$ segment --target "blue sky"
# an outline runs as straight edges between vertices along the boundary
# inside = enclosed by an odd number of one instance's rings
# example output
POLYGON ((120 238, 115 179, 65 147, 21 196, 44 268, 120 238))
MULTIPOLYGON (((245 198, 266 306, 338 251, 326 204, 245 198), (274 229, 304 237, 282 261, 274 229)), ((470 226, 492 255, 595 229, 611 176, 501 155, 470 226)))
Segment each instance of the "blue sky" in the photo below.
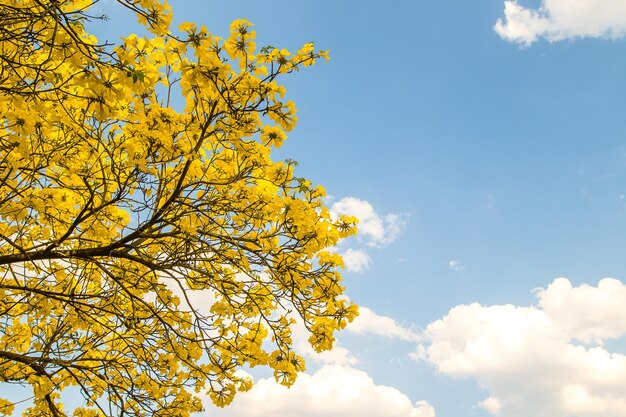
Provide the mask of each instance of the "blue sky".
MULTIPOLYGON (((319 359, 310 353, 308 375, 285 393, 262 374, 256 375, 257 387, 223 411, 209 409, 210 416, 391 416, 414 417, 623 416, 626 412, 626 352, 620 338, 626 333, 626 287, 620 280, 626 279, 626 42, 626 4, 607 0, 539 1, 344 1, 233 0, 228 2, 171 0, 176 23, 191 21, 203 24, 214 34, 225 37, 231 20, 245 17, 255 24, 259 44, 296 49, 309 40, 330 51, 331 60, 286 79, 288 95, 298 106, 299 125, 276 157, 299 160, 298 174, 326 186, 334 211, 361 215, 365 229, 337 249, 351 259, 344 275, 349 297, 365 308, 364 319, 340 335, 337 351, 319 359)), ((110 23, 97 29, 100 40, 114 40, 129 27, 120 9, 110 8, 110 23)))

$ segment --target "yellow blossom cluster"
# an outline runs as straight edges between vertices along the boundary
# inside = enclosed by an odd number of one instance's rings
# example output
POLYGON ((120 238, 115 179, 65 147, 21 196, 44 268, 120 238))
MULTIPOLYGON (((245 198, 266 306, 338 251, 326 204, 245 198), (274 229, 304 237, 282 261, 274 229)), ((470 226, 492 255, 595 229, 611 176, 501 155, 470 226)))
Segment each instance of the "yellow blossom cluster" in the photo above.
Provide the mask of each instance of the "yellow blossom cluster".
MULTIPOLYGON (((324 203, 324 189, 294 175, 295 162, 271 160, 271 151, 281 145, 297 122, 295 107, 278 78, 329 56, 308 43, 295 53, 271 47, 257 48, 251 22, 241 19, 232 23, 228 38, 220 38, 190 22, 171 28, 172 10, 159 0, 117 0, 135 13, 150 35, 129 35, 117 46, 100 45, 85 27, 92 0, 4 0, 0 6, 0 330, 0 382, 30 384, 34 398, 25 416, 186 416, 201 409, 201 395, 208 395, 219 406, 227 405, 238 391, 250 390, 252 382, 237 371, 243 367, 270 366, 279 382, 289 386, 306 365, 292 348, 291 328, 297 316, 311 332, 311 343, 317 351, 332 348, 333 333, 355 317, 357 308, 342 298, 341 258, 330 249, 341 239, 355 233, 356 218, 333 218, 324 203), (66 388, 79 390, 84 400, 81 406, 67 411, 59 399, 66 388)), ((11 415, 14 403, 0 398, 0 415, 11 415)))

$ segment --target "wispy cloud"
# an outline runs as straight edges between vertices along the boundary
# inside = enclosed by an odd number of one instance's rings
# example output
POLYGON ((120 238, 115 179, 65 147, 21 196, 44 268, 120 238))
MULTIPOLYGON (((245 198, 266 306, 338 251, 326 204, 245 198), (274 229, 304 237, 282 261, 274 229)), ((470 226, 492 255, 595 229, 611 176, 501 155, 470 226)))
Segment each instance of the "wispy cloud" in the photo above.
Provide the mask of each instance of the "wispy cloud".
POLYGON ((495 206, 495 195, 492 193, 491 193, 487 195, 487 202, 486 207, 489 209, 493 209, 495 206))
POLYGON ((504 4, 504 18, 499 19, 493 28, 503 39, 525 45, 529 45, 541 38, 553 41, 585 37, 614 39, 623 37, 626 33, 626 2, 613 0, 542 0, 541 5, 535 9, 522 6, 515 0, 506 0, 504 4))
MULTIPOLYGON (((417 342, 424 341, 418 331, 411 326, 407 326, 399 323, 391 317, 378 314, 372 310, 364 306, 359 306, 359 315, 355 318, 353 322, 349 323, 343 331, 359 335, 370 335, 403 341, 417 342)), ((296 321, 296 324, 292 326, 292 334, 294 347, 297 352, 308 360, 323 364, 345 365, 354 365, 358 363, 358 359, 338 341, 335 342, 333 349, 329 351, 317 352, 313 349, 308 341, 310 334, 306 329, 300 317, 294 315, 293 317, 296 321)))
POLYGON ((345 328, 349 331, 360 334, 372 334, 398 340, 413 341, 418 341, 422 340, 417 332, 408 327, 400 325, 392 317, 384 316, 378 314, 366 307, 361 306, 359 309, 359 316, 345 328))
POLYGON ((372 260, 368 251, 374 248, 379 248, 391 244, 403 232, 408 218, 408 214, 391 213, 380 215, 368 201, 352 197, 345 197, 331 205, 331 214, 336 217, 343 215, 354 216, 359 220, 358 227, 358 235, 356 239, 350 238, 343 242, 338 250, 343 257, 346 269, 350 272, 361 272, 366 270, 370 267, 372 260))
POLYGON ((546 288, 533 291, 539 301, 536 306, 524 307, 509 305, 484 306, 477 304, 455 306, 445 317, 428 325, 422 336, 429 342, 420 345, 412 357, 432 363, 441 373, 456 377, 472 377, 491 394, 478 404, 493 415, 501 417, 527 416, 540 417, 596 416, 619 417, 626 415, 626 355, 611 352, 602 346, 605 341, 626 336, 626 284, 614 279, 602 279, 597 286, 581 285, 575 288, 567 279, 559 278, 546 288))
POLYGON ((461 261, 457 260, 450 260, 448 263, 449 268, 454 271, 459 271, 465 269, 465 266, 461 261))
POLYGON ((392 213, 382 216, 377 212, 371 204, 367 201, 352 197, 345 197, 331 205, 331 211, 337 215, 346 215, 353 216, 359 219, 358 230, 361 237, 368 246, 380 247, 391 243, 400 235, 406 223, 406 215, 392 213))

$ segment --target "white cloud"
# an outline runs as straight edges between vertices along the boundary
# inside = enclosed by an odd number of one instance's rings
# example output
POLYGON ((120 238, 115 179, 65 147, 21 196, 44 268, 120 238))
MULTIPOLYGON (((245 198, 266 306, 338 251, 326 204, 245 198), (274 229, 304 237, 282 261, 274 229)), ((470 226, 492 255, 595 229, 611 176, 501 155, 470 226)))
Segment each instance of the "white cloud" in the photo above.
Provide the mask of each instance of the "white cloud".
POLYGON ((479 401, 479 406, 487 411, 492 414, 495 415, 499 412, 502 406, 499 399, 494 397, 488 397, 488 398, 480 402, 479 401))
POLYGON ((289 389, 276 383, 273 379, 262 379, 257 382, 251 391, 239 394, 231 405, 223 409, 219 409, 207 403, 208 414, 219 417, 235 416, 240 417, 344 417, 348 416, 371 417, 435 417, 435 412, 432 406, 425 401, 419 401, 415 404, 404 394, 395 388, 376 384, 369 375, 362 371, 350 367, 334 365, 327 365, 312 375, 304 374, 299 376, 295 384, 289 389))
MULTIPOLYGON (((422 340, 421 336, 410 328, 400 325, 391 317, 380 315, 368 308, 363 306, 359 306, 359 315, 355 318, 353 322, 349 323, 343 331, 361 335, 373 335, 393 339, 407 341, 418 342, 422 340)), ((347 349, 341 345, 337 340, 330 351, 317 352, 313 349, 308 341, 310 334, 306 329, 300 317, 292 316, 296 320, 296 324, 292 326, 292 335, 294 348, 296 352, 304 357, 317 363, 339 365, 353 365, 358 363, 358 359, 347 349)))
POLYGON ((398 214, 388 214, 381 217, 369 202, 352 197, 346 197, 334 203, 331 207, 331 212, 337 215, 347 215, 359 218, 358 229, 359 235, 366 239, 369 246, 374 246, 378 247, 386 245, 394 241, 402 231, 406 223, 406 216, 398 214))
POLYGON ((341 254, 347 271, 354 272, 361 272, 368 269, 370 265, 371 259, 365 250, 361 249, 352 249, 350 248, 341 254))
POLYGON ((461 261, 455 260, 450 260, 448 264, 450 269, 454 271, 459 271, 464 269, 465 267, 465 266, 461 261))
MULTIPOLYGON (((358 227, 358 235, 356 240, 348 239, 351 245, 357 242, 366 247, 375 247, 379 248, 389 244, 395 240, 402 232, 406 224, 407 215, 391 213, 383 216, 379 214, 369 202, 352 197, 345 197, 331 205, 331 215, 335 218, 341 215, 355 216, 359 220, 358 227)), ((350 272, 362 272, 368 269, 372 261, 367 251, 363 248, 358 249, 350 247, 350 248, 343 250, 341 254, 344 260, 346 270, 350 272)), ((335 250, 340 250, 341 246, 346 244, 344 242, 335 250)))
POLYGON ((574 289, 568 279, 558 278, 546 289, 537 289, 535 294, 539 300, 539 306, 552 321, 556 323, 571 337, 586 343, 593 342, 600 345, 604 339, 619 337, 626 332, 626 308, 624 304, 626 300, 626 285, 615 279, 602 279, 596 288, 585 284, 574 289))
POLYGON ((498 19, 494 29, 503 39, 529 46, 539 38, 544 38, 550 41, 558 41, 568 39, 585 37, 614 39, 623 37, 626 33, 626 1, 620 0, 542 0, 541 5, 536 9, 524 7, 515 0, 505 0, 504 5, 504 19, 498 19))
POLYGON ((495 416, 506 417, 530 416, 538 417, 623 417, 626 413, 626 355, 609 351, 600 345, 608 339, 625 336, 626 329, 626 285, 615 279, 602 279, 596 288, 585 284, 574 288, 568 280, 560 278, 544 289, 534 290, 539 302, 537 306, 521 307, 510 305, 484 306, 477 304, 455 306, 445 317, 428 325, 422 336, 429 342, 419 346, 413 357, 431 362, 440 372, 456 377, 473 377, 490 392, 490 396, 478 404, 495 416))
POLYGON ((411 330, 398 324, 395 320, 390 317, 378 315, 367 307, 360 306, 359 309, 359 314, 352 323, 345 328, 349 331, 360 334, 372 334, 389 338, 408 341, 417 341, 421 340, 419 335, 411 330))

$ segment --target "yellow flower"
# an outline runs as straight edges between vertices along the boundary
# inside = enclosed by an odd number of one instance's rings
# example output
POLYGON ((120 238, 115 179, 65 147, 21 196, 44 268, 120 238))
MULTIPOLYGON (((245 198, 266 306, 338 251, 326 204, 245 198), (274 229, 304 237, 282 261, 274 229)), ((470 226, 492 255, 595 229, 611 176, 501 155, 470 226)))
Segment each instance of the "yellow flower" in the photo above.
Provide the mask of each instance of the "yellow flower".
POLYGON ((263 126, 261 133, 261 138, 262 142, 266 145, 271 145, 278 148, 282 145, 287 136, 283 130, 278 126, 263 126))
POLYGON ((249 29, 253 25, 245 19, 234 20, 230 27, 230 31, 231 33, 224 46, 224 48, 232 60, 245 60, 246 57, 253 54, 256 48, 256 44, 254 40, 256 36, 256 32, 249 29))
POLYGON ((195 31, 196 26, 194 23, 188 22, 183 22, 178 27, 180 31, 191 32, 195 31))

